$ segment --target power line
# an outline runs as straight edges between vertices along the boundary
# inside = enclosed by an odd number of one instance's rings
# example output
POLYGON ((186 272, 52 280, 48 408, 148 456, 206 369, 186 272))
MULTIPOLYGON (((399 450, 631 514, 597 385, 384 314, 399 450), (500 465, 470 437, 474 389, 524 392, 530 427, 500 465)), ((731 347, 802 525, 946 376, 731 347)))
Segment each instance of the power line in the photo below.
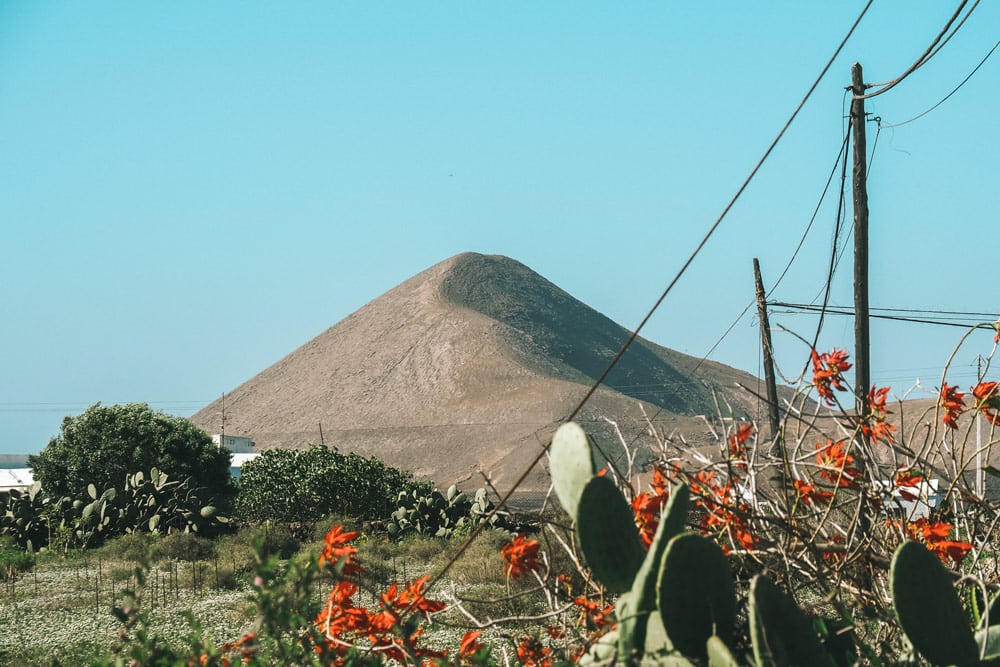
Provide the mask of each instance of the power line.
MULTIPOLYGON (((995 319, 997 315, 997 311, 964 311, 909 308, 871 307, 869 311, 896 313, 912 313, 947 316, 963 316, 982 317, 995 319)), ((774 305, 786 307, 793 307, 804 306, 807 304, 793 304, 782 302, 773 302, 774 305)), ((834 308, 845 309, 850 307, 846 306, 835 305, 829 307, 834 308)))
MULTIPOLYGON (((780 131, 715 222, 709 229, 692 253, 607 367, 565 421, 571 420, 575 417, 617 364, 636 338, 641 330, 666 298, 711 237, 767 159, 828 71, 871 6, 874 0, 867 2, 834 52, 780 131)), ((492 513, 493 515, 502 508, 521 484, 527 479, 531 472, 544 456, 551 441, 551 439, 536 455, 529 465, 517 478, 509 491, 498 502, 492 513)), ((431 582, 429 588, 433 588, 467 550, 487 522, 483 522, 469 536, 466 541, 431 582)))
POLYGON ((866 84, 866 88, 880 88, 874 92, 861 95, 854 95, 854 99, 866 99, 877 96, 889 91, 933 58, 954 35, 965 22, 978 5, 980 0, 976 0, 966 15, 946 38, 945 37, 952 25, 961 14, 964 7, 968 4, 968 0, 962 0, 955 12, 925 51, 910 67, 897 77, 889 81, 875 84, 866 84), (940 42, 940 47, 936 48, 940 42))
MULTIPOLYGON (((871 319, 877 319, 962 328, 966 329, 977 328, 995 330, 994 324, 980 321, 974 322, 957 318, 936 319, 912 317, 886 314, 870 314, 871 319)), ((785 308, 790 309, 785 311, 778 310, 773 312, 781 314, 796 314, 797 311, 818 312, 822 315, 827 314, 855 316, 854 308, 838 307, 828 307, 822 310, 818 307, 806 304, 790 304, 776 301, 773 305, 779 308, 785 308)))
POLYGON ((1000 46, 1000 40, 998 40, 990 50, 969 74, 950 92, 935 104, 923 112, 905 121, 886 125, 882 125, 879 118, 879 128, 894 128, 902 126, 917 120, 932 112, 946 101, 968 82, 973 76, 1000 46))

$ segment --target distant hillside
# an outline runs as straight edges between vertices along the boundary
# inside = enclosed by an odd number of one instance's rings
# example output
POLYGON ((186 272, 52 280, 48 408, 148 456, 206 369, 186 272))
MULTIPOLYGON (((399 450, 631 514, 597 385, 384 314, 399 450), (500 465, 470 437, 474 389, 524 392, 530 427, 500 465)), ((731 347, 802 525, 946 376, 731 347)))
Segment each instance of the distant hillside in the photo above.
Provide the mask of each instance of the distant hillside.
MULTIPOLYGON (((504 257, 466 253, 443 261, 390 290, 225 395, 226 432, 253 437, 261 447, 302 447, 323 440, 342 449, 376 456, 443 485, 458 482, 467 487, 482 485, 484 473, 503 492, 533 459, 559 422, 572 411, 630 333, 517 261, 504 257)), ((639 338, 579 416, 605 441, 605 451, 615 450, 604 416, 616 420, 628 438, 643 446, 643 411, 664 424, 699 434, 705 431, 704 422, 691 416, 715 414, 713 388, 739 410, 754 410, 754 400, 735 386, 736 381, 756 387, 756 377, 719 364, 706 363, 692 376, 697 360, 639 338)), ((201 427, 216 433, 222 425, 222 403, 215 401, 190 419, 201 427)), ((548 487, 544 471, 536 470, 526 487, 538 491, 548 487)))

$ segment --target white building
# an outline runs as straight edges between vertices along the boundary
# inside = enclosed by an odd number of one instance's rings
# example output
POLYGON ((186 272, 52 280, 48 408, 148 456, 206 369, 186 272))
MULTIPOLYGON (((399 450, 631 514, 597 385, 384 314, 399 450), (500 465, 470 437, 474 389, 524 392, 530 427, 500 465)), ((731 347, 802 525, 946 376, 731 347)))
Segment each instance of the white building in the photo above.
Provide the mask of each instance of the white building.
POLYGON ((254 443, 252 439, 247 437, 216 434, 212 434, 212 442, 218 446, 222 447, 235 454, 242 453, 253 453, 254 443))
POLYGON ((0 492, 15 489, 25 491, 33 484, 33 478, 31 470, 28 466, 28 455, 0 454, 0 492))
POLYGON ((241 468, 247 462, 257 457, 259 454, 253 451, 255 444, 251 438, 239 436, 234 436, 218 434, 212 434, 212 440, 216 445, 224 448, 231 453, 230 472, 231 476, 235 479, 239 479, 241 475, 241 468))

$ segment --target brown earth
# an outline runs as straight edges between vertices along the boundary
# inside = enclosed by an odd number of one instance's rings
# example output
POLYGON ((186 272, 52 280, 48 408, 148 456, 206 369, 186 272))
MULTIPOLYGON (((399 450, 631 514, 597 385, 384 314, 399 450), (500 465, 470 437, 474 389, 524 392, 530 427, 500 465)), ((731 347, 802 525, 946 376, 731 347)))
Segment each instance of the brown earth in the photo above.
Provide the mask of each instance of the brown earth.
MULTIPOLYGON (((485 475, 504 493, 542 450, 553 430, 571 413, 629 335, 627 331, 518 262, 505 257, 467 253, 444 260, 380 296, 225 396, 225 432, 252 437, 260 448, 300 448, 322 440, 343 450, 374 456, 444 486, 455 482, 466 489, 483 485, 485 475)), ((690 439, 705 439, 707 423, 719 414, 713 391, 738 415, 758 416, 758 400, 736 384, 757 388, 758 378, 714 362, 703 362, 639 338, 578 416, 612 457, 621 453, 604 418, 615 419, 627 440, 645 448, 645 416, 654 417, 660 430, 679 432, 690 439)), ((211 432, 221 431, 223 406, 220 399, 191 417, 195 424, 211 432)), ((523 490, 538 495, 549 486, 541 465, 530 474, 523 490)))

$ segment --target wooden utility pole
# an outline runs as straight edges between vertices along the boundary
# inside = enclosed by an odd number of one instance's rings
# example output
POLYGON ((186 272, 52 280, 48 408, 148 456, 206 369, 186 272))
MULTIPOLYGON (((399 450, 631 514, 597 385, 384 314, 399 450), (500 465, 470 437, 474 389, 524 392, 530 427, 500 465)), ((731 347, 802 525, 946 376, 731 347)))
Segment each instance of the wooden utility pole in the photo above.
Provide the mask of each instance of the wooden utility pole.
POLYGON ((758 259, 754 257, 753 262, 755 281, 755 287, 758 310, 758 316, 761 335, 765 381, 767 393, 769 422, 771 436, 781 447, 780 428, 780 420, 775 376, 773 366, 773 350, 766 306, 766 294, 764 290, 758 259))
POLYGON ((856 405, 859 416, 867 415, 869 406, 867 398, 870 386, 870 357, 868 257, 868 199, 866 185, 866 120, 863 97, 865 90, 860 62, 852 65, 852 90, 851 119, 853 134, 853 181, 854 235, 854 288, 855 310, 855 382, 856 405))

